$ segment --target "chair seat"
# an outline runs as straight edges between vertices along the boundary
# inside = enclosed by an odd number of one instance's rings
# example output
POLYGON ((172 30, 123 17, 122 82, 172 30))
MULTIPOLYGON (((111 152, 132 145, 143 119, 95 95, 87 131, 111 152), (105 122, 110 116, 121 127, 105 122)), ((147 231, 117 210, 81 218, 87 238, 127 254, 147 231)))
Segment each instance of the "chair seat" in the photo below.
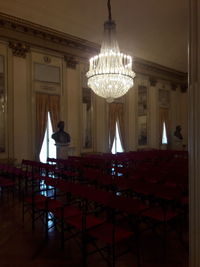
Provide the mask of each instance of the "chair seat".
POLYGON ((75 171, 65 170, 64 172, 63 170, 63 174, 62 172, 63 176, 72 177, 76 177, 80 174, 79 173, 75 171))
POLYGON ((81 214, 81 210, 74 206, 65 206, 62 211, 62 209, 57 209, 53 212, 55 217, 59 218, 60 219, 61 219, 63 215, 63 219, 64 218, 76 216, 81 214))
POLYGON ((33 177, 33 180, 41 181, 45 180, 45 176, 39 175, 41 174, 35 174, 37 175, 33 175, 32 179, 33 177))
POLYGON ((163 189, 157 192, 155 192, 155 196, 161 199, 166 200, 176 200, 180 199, 181 195, 180 189, 179 191, 177 188, 169 187, 164 186, 163 189))
POLYGON ((112 196, 114 197, 110 198, 109 206, 114 209, 117 210, 125 212, 129 214, 139 215, 142 212, 150 208, 149 207, 149 206, 145 204, 140 200, 132 198, 128 198, 123 196, 112 196))
POLYGON ((42 195, 37 195, 33 196, 30 196, 25 198, 24 202, 31 204, 36 203, 45 202, 47 198, 46 196, 42 195))
MULTIPOLYGON (((65 221, 66 223, 71 225, 78 229, 78 230, 82 230, 83 223, 82 220, 82 214, 79 215, 74 217, 72 217, 65 219, 65 221)), ((87 215, 86 218, 86 229, 89 229, 98 225, 102 224, 104 221, 104 220, 91 215, 87 215)))
POLYGON ((123 177, 123 178, 120 179, 120 178, 115 179, 115 183, 119 190, 121 191, 125 190, 129 190, 130 188, 129 187, 128 180, 123 177))
POLYGON ((16 182, 5 178, 0 178, 0 187, 6 187, 15 186, 16 183, 14 183, 16 182))
POLYGON ((50 199, 46 198, 46 201, 37 202, 36 204, 36 208, 42 210, 47 210, 49 212, 53 212, 57 209, 61 208, 63 205, 63 203, 62 202, 55 199, 50 199))
POLYGON ((161 186, 157 184, 149 183, 141 181, 135 181, 137 182, 133 182, 130 186, 131 190, 134 192, 139 193, 137 194, 150 195, 154 195, 156 191, 157 192, 160 191, 161 186))
POLYGON ((157 220, 161 222, 166 222, 176 217, 177 215, 178 217, 178 213, 175 211, 170 209, 166 211, 160 207, 154 207, 156 208, 151 208, 147 210, 142 213, 143 216, 151 218, 157 220))
POLYGON ((117 226, 115 226, 109 223, 105 223, 93 229, 89 230, 88 234, 106 243, 107 244, 118 243, 126 239, 130 238, 133 234, 134 233, 127 230, 117 226), (113 238, 113 227, 115 227, 114 232, 115 230, 114 241, 113 238))
POLYGON ((187 196, 183 196, 180 200, 181 204, 186 205, 188 205, 189 201, 189 197, 187 196))

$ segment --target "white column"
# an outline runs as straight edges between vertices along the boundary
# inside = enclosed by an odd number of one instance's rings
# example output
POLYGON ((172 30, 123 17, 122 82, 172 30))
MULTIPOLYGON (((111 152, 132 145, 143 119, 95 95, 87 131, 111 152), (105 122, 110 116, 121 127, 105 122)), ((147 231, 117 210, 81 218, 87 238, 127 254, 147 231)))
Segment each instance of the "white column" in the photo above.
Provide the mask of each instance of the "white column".
POLYGON ((30 147, 29 142, 30 144, 29 136, 32 136, 32 134, 29 130, 29 124, 28 122, 30 118, 29 109, 30 102, 28 102, 28 91, 31 88, 27 88, 27 65, 26 58, 24 58, 13 56, 13 103, 14 109, 13 107, 14 121, 14 156, 20 163, 22 159, 30 158, 30 152, 29 154, 30 147))
POLYGON ((189 207, 190 213, 190 247, 190 267, 200 267, 200 16, 199 18, 200 10, 200 0, 189 0, 189 34, 189 100, 189 165, 189 185, 190 203, 189 207))

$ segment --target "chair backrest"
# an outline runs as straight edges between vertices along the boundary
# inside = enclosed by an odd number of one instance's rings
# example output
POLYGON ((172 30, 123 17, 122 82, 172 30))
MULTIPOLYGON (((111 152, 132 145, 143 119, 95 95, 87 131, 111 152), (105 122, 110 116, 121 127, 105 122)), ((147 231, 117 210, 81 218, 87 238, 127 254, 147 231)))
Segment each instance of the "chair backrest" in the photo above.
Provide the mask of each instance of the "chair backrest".
POLYGON ((139 215, 140 213, 141 212, 149 208, 149 206, 145 204, 140 200, 138 199, 130 198, 122 196, 112 195, 109 200, 108 206, 116 210, 118 210, 122 212, 125 212, 129 214, 135 215, 139 215))
POLYGON ((90 167, 85 167, 84 169, 83 167, 82 178, 85 180, 91 181, 95 181, 97 182, 99 178, 102 174, 101 170, 97 169, 89 168, 90 167))
POLYGON ((54 178, 46 176, 42 177, 44 178, 44 182, 47 186, 51 186, 57 188, 58 188, 59 183, 62 181, 62 180, 58 178, 54 178))
POLYGON ((96 188, 91 186, 85 186, 84 191, 82 193, 82 197, 83 197, 89 201, 95 202, 102 205, 107 206, 109 202, 110 197, 111 199, 112 194, 111 192, 107 192, 96 188))

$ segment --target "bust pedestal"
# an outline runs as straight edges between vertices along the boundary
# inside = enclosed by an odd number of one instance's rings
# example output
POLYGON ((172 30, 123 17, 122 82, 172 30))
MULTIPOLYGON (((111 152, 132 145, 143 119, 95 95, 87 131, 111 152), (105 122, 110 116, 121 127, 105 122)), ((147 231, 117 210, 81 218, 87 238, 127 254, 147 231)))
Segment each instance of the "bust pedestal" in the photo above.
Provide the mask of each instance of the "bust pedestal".
POLYGON ((56 149, 57 159, 67 159, 68 157, 68 150, 69 144, 67 143, 56 143, 55 146, 56 144, 56 149))
POLYGON ((183 150, 183 143, 182 139, 180 139, 175 136, 174 135, 173 142, 173 149, 176 150, 183 150))

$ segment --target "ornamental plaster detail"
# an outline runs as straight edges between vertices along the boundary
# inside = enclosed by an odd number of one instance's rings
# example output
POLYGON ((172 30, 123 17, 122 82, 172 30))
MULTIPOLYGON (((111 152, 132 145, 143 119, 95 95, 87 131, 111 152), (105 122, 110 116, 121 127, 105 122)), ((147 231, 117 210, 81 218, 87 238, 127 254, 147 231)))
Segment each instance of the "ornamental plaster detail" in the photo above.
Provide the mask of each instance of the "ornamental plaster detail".
POLYGON ((26 58, 26 54, 30 51, 30 46, 19 42, 9 42, 9 48, 11 48, 14 56, 25 58, 26 58))

